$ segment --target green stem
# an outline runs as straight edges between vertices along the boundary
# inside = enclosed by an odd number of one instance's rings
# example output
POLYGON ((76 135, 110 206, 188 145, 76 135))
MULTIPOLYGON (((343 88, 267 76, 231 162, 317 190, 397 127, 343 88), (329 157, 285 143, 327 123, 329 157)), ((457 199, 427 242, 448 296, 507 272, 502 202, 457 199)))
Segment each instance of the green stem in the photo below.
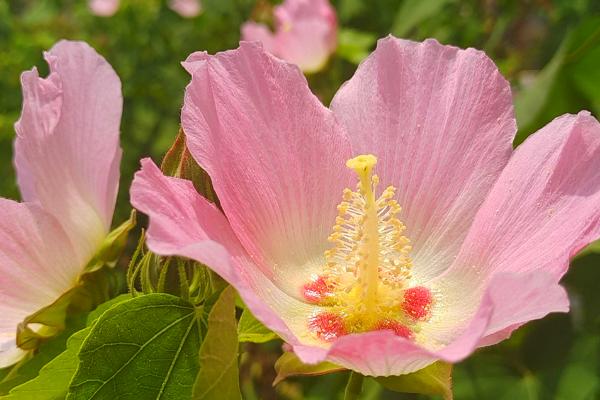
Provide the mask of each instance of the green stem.
POLYGON ((358 399, 360 394, 362 390, 363 382, 363 375, 355 372, 351 372, 346 386, 345 391, 344 400, 354 400, 358 399))

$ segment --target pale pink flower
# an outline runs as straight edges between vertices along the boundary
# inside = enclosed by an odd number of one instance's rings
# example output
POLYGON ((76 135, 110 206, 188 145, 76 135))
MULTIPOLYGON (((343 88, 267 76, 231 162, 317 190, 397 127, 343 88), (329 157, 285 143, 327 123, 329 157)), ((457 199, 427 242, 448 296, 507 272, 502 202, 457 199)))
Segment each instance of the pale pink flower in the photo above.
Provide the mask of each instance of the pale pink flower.
POLYGON ((287 341, 303 362, 315 363, 326 360, 367 375, 394 375, 412 372, 439 360, 458 362, 479 347, 498 343, 527 321, 569 309, 567 295, 559 283, 576 251, 600 236, 600 124, 587 112, 557 118, 513 151, 511 144, 516 130, 509 84, 484 52, 441 45, 433 40, 418 43, 387 37, 359 67, 354 77, 339 90, 329 110, 312 94, 298 69, 267 54, 256 44, 242 43, 239 49, 217 54, 195 53, 183 64, 193 76, 185 95, 182 122, 191 154, 210 175, 224 212, 200 196, 189 181, 164 176, 149 159, 144 160, 131 189, 133 205, 150 216, 148 245, 155 253, 193 258, 207 265, 232 284, 257 318, 287 341))
POLYGON ((328 0, 285 0, 282 5, 275 7, 274 16, 276 25, 274 34, 265 25, 249 21, 242 26, 242 39, 249 41, 259 41, 263 43, 264 48, 273 54, 289 62, 296 64, 306 73, 315 72, 323 68, 329 57, 335 50, 337 43, 337 22, 334 8, 330 5, 328 0))
POLYGON ((44 55, 51 69, 48 78, 40 78, 36 69, 22 73, 23 105, 21 117, 16 124, 15 160, 18 182, 24 202, 0 198, 0 332, 0 367, 6 367, 18 361, 25 353, 16 346, 17 325, 30 315, 51 304, 76 284, 78 276, 99 248, 110 228, 118 188, 121 151, 119 144, 119 128, 122 106, 120 80, 109 64, 89 46, 82 42, 61 41, 44 55))
MULTIPOLYGON (((169 0, 169 7, 183 17, 190 18, 197 16, 202 12, 202 8, 200 0, 169 0)), ((88 5, 93 14, 105 17, 110 17, 116 13, 120 5, 120 0, 89 0, 88 5)))
POLYGON ((200 0, 169 0, 169 7, 176 12, 181 16, 187 18, 192 18, 198 16, 202 12, 202 8, 200 0))
POLYGON ((89 0, 88 3, 89 8, 94 15, 105 17, 109 17, 115 14, 118 9, 120 4, 120 0, 89 0))

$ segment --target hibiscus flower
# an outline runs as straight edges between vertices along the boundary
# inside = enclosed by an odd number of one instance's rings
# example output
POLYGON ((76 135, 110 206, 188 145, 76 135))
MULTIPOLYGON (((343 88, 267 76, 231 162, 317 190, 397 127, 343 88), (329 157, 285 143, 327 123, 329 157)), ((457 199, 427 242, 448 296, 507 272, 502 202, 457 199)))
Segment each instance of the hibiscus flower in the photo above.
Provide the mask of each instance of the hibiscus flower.
POLYGON ((51 69, 48 78, 40 78, 36 69, 22 73, 23 101, 22 115, 15 125, 17 136, 15 142, 15 166, 23 203, 0 197, 0 354, 0 368, 9 366, 20 360, 33 345, 28 340, 38 336, 50 336, 63 321, 32 320, 32 326, 23 322, 45 308, 54 304, 78 283, 79 276, 101 247, 110 229, 118 189, 121 154, 119 143, 119 129, 122 107, 121 83, 118 77, 110 65, 88 45, 82 42, 61 41, 44 55, 51 69), (17 329, 27 337, 17 335, 17 329))
POLYGON ((328 109, 311 93, 299 69, 269 55, 258 44, 243 42, 238 49, 212 55, 195 53, 183 64, 193 77, 186 91, 181 120, 191 154, 211 178, 223 211, 199 195, 189 181, 164 176, 149 158, 144 160, 131 189, 132 205, 150 216, 147 246, 157 254, 185 256, 207 265, 234 286, 255 316, 289 343, 303 363, 329 361, 365 375, 382 376, 410 373, 439 360, 458 362, 479 347, 500 342, 526 322, 553 312, 568 312, 569 301, 560 280, 577 251, 600 236, 600 124, 588 112, 558 117, 513 151, 512 143, 516 130, 510 86, 484 52, 441 45, 434 39, 419 43, 387 37, 359 67, 353 78, 341 87, 328 109))
POLYGON ((337 44, 337 20, 335 10, 330 4, 328 0, 287 0, 275 8, 273 13, 275 20, 275 32, 271 32, 266 25, 250 21, 242 25, 242 39, 248 41, 260 41, 269 52, 289 62, 297 64, 305 73, 312 73, 321 70, 325 65, 330 55, 335 51, 337 44))

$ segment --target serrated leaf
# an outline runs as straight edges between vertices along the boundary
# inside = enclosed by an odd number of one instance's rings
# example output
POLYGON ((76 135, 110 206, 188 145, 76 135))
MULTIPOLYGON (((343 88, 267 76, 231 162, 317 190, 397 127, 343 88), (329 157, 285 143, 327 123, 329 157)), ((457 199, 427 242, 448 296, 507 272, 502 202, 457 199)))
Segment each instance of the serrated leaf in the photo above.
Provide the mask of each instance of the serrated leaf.
POLYGON ((448 400, 453 398, 452 391, 452 365, 439 361, 425 368, 410 374, 397 376, 381 377, 375 379, 386 388, 393 391, 405 393, 412 393, 432 395, 442 395, 444 399, 448 400))
POLYGON ((260 321, 259 322, 247 308, 243 310, 238 326, 238 338, 239 342, 264 343, 278 338, 277 334, 276 334, 263 325, 260 321))
POLYGON ((108 309, 97 321, 83 345, 79 354, 80 363, 69 390, 68 400, 110 399, 184 399, 190 397, 194 379, 198 370, 198 359, 194 356, 198 352, 199 336, 194 307, 176 296, 155 293, 133 298, 108 309))
POLYGON ((329 362, 323 362, 312 365, 302 363, 298 357, 292 352, 286 352, 275 362, 275 368, 277 375, 273 383, 273 387, 288 377, 301 375, 308 376, 322 375, 345 370, 344 368, 329 362))
POLYGON ((222 291, 218 299, 212 308, 208 316, 208 329, 200 350, 200 361, 201 367, 194 385, 193 400, 226 400, 241 399, 239 383, 238 352, 238 339, 235 314, 235 290, 230 286, 222 291))

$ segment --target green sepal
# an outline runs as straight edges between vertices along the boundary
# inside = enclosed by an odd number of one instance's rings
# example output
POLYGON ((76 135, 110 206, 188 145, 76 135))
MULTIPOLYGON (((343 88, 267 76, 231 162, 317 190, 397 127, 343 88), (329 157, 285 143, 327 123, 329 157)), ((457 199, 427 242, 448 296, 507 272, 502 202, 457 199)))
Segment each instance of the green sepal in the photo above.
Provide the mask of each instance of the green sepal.
POLYGON ((126 245, 129 232, 136 226, 136 211, 132 209, 129 219, 113 230, 107 235, 100 247, 92 259, 85 268, 82 275, 96 271, 106 265, 112 267, 115 265, 126 245))
POLYGON ((375 378, 377 382, 386 388, 393 391, 405 393, 411 393, 431 395, 440 395, 446 400, 450 400, 453 398, 452 389, 452 365, 444 362, 438 361, 416 372, 404 375, 383 377, 375 378))
POLYGON ((238 338, 239 342, 264 343, 272 340, 279 339, 278 335, 270 330, 254 317, 254 315, 246 308, 244 308, 238 324, 238 338))
POLYGON ((164 174, 175 177, 190 180, 198 192, 207 199, 216 204, 220 209, 220 204, 209 175, 196 162, 189 151, 186 145, 185 133, 181 127, 177 136, 171 147, 165 155, 161 164, 161 170, 164 174))
POLYGON ((34 350, 39 346, 40 342, 55 335, 65 328, 65 321, 67 310, 76 289, 76 288, 70 290, 59 298, 52 304, 41 309, 35 313, 25 318, 17 327, 17 337, 16 342, 18 347, 24 350, 34 350), (30 324, 39 324, 44 325, 37 331, 30 329, 30 324))
POLYGON ((301 363, 303 362, 292 352, 285 352, 276 362, 274 367, 277 375, 273 383, 273 387, 290 376, 312 376, 328 374, 346 370, 342 367, 329 362, 322 362, 314 365, 301 363))

